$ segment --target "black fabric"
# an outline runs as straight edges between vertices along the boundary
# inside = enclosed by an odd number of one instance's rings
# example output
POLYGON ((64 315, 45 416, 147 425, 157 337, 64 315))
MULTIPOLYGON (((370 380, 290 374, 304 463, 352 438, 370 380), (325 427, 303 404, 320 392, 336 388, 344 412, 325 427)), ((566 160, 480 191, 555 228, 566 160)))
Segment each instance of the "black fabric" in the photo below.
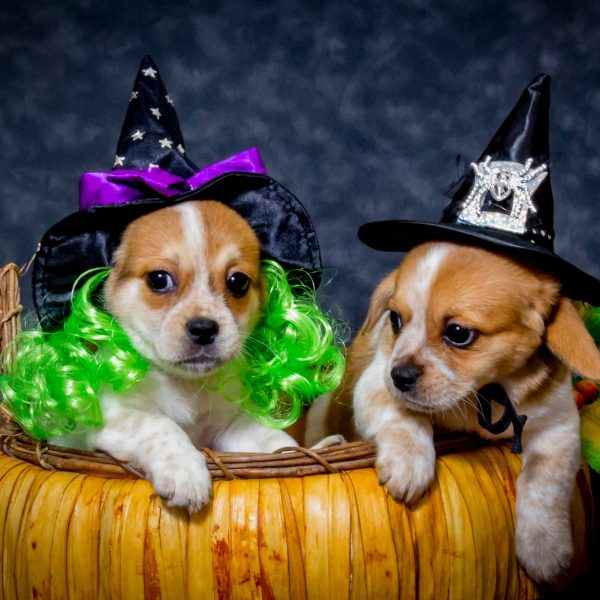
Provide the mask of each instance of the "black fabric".
POLYGON ((508 256, 524 264, 555 275, 562 283, 562 293, 569 298, 588 302, 596 306, 600 306, 600 280, 586 273, 549 250, 532 244, 511 233, 492 231, 479 227, 451 224, 396 220, 390 220, 368 223, 358 229, 358 238, 369 247, 382 251, 398 251, 405 252, 422 243, 429 241, 446 241, 479 247, 508 256))
POLYGON ((282 186, 267 176, 245 173, 228 173, 192 192, 170 199, 148 199, 124 205, 103 205, 91 210, 72 214, 53 226, 43 237, 33 266, 33 290, 34 302, 42 327, 47 330, 54 330, 68 314, 72 288, 78 276, 91 268, 111 265, 112 256, 127 225, 140 216, 181 201, 208 199, 218 200, 235 210, 248 221, 260 239, 263 257, 274 259, 291 272, 292 278, 317 287, 321 279, 321 261, 318 241, 310 217, 297 198, 282 186))
MULTIPOLYGON (((563 285, 563 293, 573 299, 583 300, 598 306, 600 302, 600 281, 559 257, 553 250, 554 231, 553 218, 554 205, 549 170, 531 198, 537 210, 528 212, 525 233, 521 235, 492 228, 472 225, 458 220, 461 204, 468 194, 474 182, 474 173, 470 170, 451 186, 447 193, 451 200, 445 210, 439 223, 402 220, 392 220, 367 223, 359 228, 358 236, 361 241, 375 249, 385 251, 406 251, 423 242, 439 240, 480 246, 493 251, 503 253, 559 277, 563 285)), ((531 157, 533 168, 549 162, 548 122, 549 116, 549 92, 550 76, 540 74, 526 88, 513 109, 492 138, 477 162, 481 162, 489 155, 493 161, 509 161, 523 164, 531 157)))
POLYGON ((184 140, 176 112, 156 65, 149 56, 145 56, 141 62, 132 92, 116 150, 117 157, 122 157, 122 164, 115 164, 115 170, 124 169, 145 170, 152 164, 181 177, 188 178, 199 170, 187 157, 184 140), (143 139, 136 139, 135 132, 143 133, 143 139), (160 140, 166 140, 171 143, 161 145, 160 140), (153 114, 151 110, 158 110, 160 116, 153 114))
POLYGON ((321 261, 318 241, 310 216, 294 195, 273 180, 270 185, 241 193, 228 204, 250 223, 260 240, 264 257, 273 258, 289 269, 302 269, 313 273, 313 281, 320 281, 321 261))
POLYGON ((527 415, 518 415, 510 399, 501 385, 497 383, 491 383, 481 388, 477 393, 478 407, 478 419, 479 425, 489 432, 496 435, 504 432, 511 424, 513 427, 513 438, 511 452, 515 454, 522 454, 522 444, 521 439, 524 426, 527 419, 527 415), (505 408, 505 410, 499 420, 494 423, 491 422, 492 412, 492 401, 496 402, 505 408))

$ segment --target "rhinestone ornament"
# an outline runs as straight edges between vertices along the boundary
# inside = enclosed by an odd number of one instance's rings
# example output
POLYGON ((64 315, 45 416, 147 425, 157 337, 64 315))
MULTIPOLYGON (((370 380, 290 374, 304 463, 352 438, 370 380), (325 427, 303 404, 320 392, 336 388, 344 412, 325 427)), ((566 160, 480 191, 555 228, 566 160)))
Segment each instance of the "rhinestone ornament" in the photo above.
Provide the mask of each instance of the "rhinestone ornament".
POLYGON ((532 159, 528 159, 524 164, 507 161, 491 161, 491 157, 487 156, 483 161, 469 165, 475 173, 474 183, 463 203, 457 221, 478 226, 520 234, 525 233, 528 214, 537 212, 536 208, 532 201, 533 194, 547 175, 547 165, 543 164, 535 168, 531 169, 532 159), (506 212, 486 210, 484 204, 489 193, 496 202, 508 201, 506 212))

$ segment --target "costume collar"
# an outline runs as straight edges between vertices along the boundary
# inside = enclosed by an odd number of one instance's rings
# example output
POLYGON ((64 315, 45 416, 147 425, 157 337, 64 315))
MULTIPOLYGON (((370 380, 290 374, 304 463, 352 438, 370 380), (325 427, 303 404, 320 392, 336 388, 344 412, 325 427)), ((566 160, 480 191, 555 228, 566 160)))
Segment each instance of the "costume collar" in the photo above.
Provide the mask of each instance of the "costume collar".
POLYGON ((517 454, 522 453, 522 449, 521 438, 524 425, 527 419, 527 415, 518 415, 510 399, 501 385, 497 383, 491 383, 481 388, 477 393, 478 411, 478 417, 479 425, 492 434, 498 434, 504 432, 512 423, 513 427, 513 436, 511 452, 517 454), (492 401, 497 402, 504 407, 504 412, 501 418, 493 424, 491 420, 492 416, 492 401))

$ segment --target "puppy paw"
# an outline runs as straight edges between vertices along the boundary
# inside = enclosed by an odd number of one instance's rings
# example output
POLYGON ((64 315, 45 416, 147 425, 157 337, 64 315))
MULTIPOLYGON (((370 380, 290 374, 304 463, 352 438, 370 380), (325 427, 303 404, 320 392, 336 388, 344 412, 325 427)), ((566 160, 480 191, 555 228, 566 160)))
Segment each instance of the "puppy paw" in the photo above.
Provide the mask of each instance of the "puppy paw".
POLYGON ((335 434, 326 437, 311 447, 310 449, 314 450, 319 449, 326 448, 344 443, 346 442, 345 437, 339 434, 335 434))
POLYGON ((393 497, 397 500, 409 503, 417 499, 428 489, 435 475, 435 450, 433 446, 419 449, 404 447, 400 444, 379 444, 376 461, 376 470, 381 484, 385 485, 393 497))
POLYGON ((212 481, 203 455, 194 450, 194 453, 190 452, 183 456, 168 456, 153 464, 150 470, 149 478, 157 494, 167 501, 167 505, 171 507, 180 507, 187 508, 190 513, 200 510, 208 501, 211 495, 212 481))
POLYGON ((573 554, 573 544, 569 520, 564 517, 554 517, 541 513, 536 516, 529 516, 525 518, 517 518, 515 541, 517 558, 530 577, 538 582, 553 583, 560 574, 569 568, 573 554))

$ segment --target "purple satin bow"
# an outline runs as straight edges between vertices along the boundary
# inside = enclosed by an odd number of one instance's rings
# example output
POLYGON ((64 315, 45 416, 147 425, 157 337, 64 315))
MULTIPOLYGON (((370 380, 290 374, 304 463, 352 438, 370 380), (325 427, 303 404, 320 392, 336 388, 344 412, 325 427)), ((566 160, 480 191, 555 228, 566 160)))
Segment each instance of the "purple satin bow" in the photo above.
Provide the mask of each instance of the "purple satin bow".
POLYGON ((125 204, 135 200, 159 195, 169 197, 199 188, 203 184, 228 172, 244 172, 266 174, 266 169, 258 149, 251 148, 202 169, 187 179, 172 174, 158 167, 153 167, 145 171, 131 170, 118 170, 107 172, 84 173, 80 180, 80 210, 86 210, 98 205, 106 205, 125 204))

